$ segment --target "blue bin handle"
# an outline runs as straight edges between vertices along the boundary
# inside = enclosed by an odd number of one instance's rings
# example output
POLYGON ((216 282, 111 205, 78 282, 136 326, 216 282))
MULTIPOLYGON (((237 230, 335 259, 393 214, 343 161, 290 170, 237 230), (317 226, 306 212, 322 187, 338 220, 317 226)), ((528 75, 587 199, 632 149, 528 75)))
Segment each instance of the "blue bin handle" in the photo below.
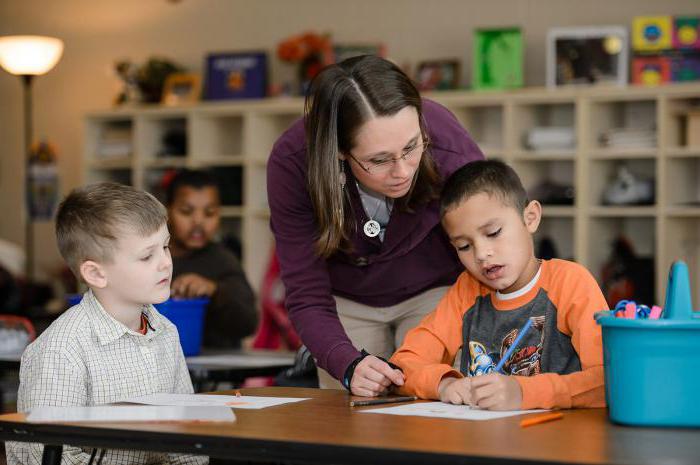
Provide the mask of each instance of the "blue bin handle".
POLYGON ((667 283, 666 296, 663 314, 663 318, 677 320, 688 320, 693 318, 693 311, 691 293, 690 289, 688 268, 685 262, 678 260, 672 263, 667 283))

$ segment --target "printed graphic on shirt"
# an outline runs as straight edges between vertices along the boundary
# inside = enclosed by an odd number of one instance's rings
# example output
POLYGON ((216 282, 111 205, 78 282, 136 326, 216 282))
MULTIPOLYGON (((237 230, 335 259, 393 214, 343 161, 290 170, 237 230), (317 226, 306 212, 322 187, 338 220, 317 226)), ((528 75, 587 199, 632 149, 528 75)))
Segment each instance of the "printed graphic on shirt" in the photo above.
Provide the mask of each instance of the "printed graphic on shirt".
POLYGON ((469 376, 478 376, 488 374, 494 371, 496 364, 492 356, 493 354, 488 354, 484 345, 478 342, 470 341, 469 344, 469 370, 468 372, 469 376))
MULTIPOLYGON (((526 345, 517 349, 503 366, 503 373, 513 375, 530 376, 541 373, 540 363, 544 336, 544 327, 545 315, 529 318, 533 321, 531 331, 538 331, 540 336, 537 345, 526 345)), ((469 376, 477 376, 492 373, 500 360, 510 348, 517 337, 520 330, 519 328, 513 328, 502 338, 499 352, 488 353, 483 343, 478 341, 469 341, 469 376)))
POLYGON ((542 373, 557 373, 564 374, 580 370, 580 361, 571 343, 570 336, 561 333, 557 327, 557 309, 549 298, 546 289, 540 289, 532 300, 517 308, 506 311, 499 311, 493 305, 490 295, 478 296, 463 317, 462 338, 464 350, 461 357, 460 370, 464 376, 477 376, 494 372, 497 365, 512 345, 527 320, 532 320, 532 326, 503 365, 502 373, 510 375, 531 376, 542 373))

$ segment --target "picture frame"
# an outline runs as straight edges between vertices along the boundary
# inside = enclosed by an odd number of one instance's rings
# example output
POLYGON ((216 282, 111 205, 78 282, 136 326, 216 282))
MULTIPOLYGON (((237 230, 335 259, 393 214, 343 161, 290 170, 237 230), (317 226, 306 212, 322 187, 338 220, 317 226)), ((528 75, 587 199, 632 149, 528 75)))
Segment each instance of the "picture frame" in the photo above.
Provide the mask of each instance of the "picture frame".
POLYGON ((164 84, 161 102, 163 105, 173 106, 196 103, 200 99, 201 93, 201 75, 194 73, 173 73, 168 76, 164 84))
POLYGON ((505 27, 501 28, 489 28, 474 30, 473 47, 472 76, 472 86, 474 90, 498 90, 518 88, 522 87, 524 83, 523 71, 524 51, 522 32, 519 27, 505 27))
POLYGON ((448 90, 455 89, 459 86, 460 74, 461 67, 459 61, 455 59, 446 59, 442 60, 432 60, 419 62, 416 69, 415 79, 417 86, 420 91, 448 90))
POLYGON ((573 27, 553 28, 548 31, 547 42, 546 77, 547 86, 551 87, 567 85, 584 85, 597 84, 627 85, 628 79, 629 53, 629 40, 627 28, 623 26, 601 26, 599 27, 573 27))
POLYGON ((205 100, 246 99, 263 98, 267 95, 268 75, 268 63, 267 54, 262 51, 250 51, 246 52, 229 52, 211 53, 206 57, 205 100))

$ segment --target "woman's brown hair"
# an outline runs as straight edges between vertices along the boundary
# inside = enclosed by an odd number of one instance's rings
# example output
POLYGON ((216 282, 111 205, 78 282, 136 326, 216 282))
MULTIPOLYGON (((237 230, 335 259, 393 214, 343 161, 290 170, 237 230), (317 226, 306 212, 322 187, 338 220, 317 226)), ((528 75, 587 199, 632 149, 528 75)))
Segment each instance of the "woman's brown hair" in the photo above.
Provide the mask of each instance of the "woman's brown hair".
MULTIPOLYGON (((346 221, 349 199, 341 183, 341 154, 347 154, 352 151, 356 134, 360 127, 371 118, 393 116, 408 105, 416 108, 423 137, 427 142, 427 134, 422 115, 422 103, 420 94, 407 75, 391 62, 376 56, 365 55, 348 59, 338 64, 331 65, 323 69, 312 82, 305 104, 305 126, 307 143, 308 187, 319 229, 316 245, 318 255, 326 258, 347 245, 350 229, 357 226, 346 221)), ((424 153, 410 190, 406 196, 395 200, 394 209, 411 212, 415 207, 438 197, 441 181, 434 162, 429 153, 424 153)))

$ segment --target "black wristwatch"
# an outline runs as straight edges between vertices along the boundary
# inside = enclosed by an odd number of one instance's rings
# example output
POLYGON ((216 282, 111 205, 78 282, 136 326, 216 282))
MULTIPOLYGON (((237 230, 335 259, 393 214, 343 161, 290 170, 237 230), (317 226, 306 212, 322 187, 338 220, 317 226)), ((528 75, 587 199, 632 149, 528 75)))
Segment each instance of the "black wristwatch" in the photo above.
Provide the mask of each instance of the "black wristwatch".
MULTIPOLYGON (((351 387, 350 384, 356 368, 359 363, 366 357, 372 355, 362 348, 361 352, 361 356, 354 360, 347 368, 342 381, 343 386, 349 391, 351 391, 351 387)), ((393 369, 397 369, 401 371, 401 368, 391 362, 380 356, 375 356, 379 359, 383 361, 389 365, 393 369)))
POLYGON ((343 386, 349 391, 351 391, 350 384, 356 368, 359 363, 366 357, 370 355, 366 350, 362 349, 360 357, 356 358, 347 368, 342 381, 343 386))

